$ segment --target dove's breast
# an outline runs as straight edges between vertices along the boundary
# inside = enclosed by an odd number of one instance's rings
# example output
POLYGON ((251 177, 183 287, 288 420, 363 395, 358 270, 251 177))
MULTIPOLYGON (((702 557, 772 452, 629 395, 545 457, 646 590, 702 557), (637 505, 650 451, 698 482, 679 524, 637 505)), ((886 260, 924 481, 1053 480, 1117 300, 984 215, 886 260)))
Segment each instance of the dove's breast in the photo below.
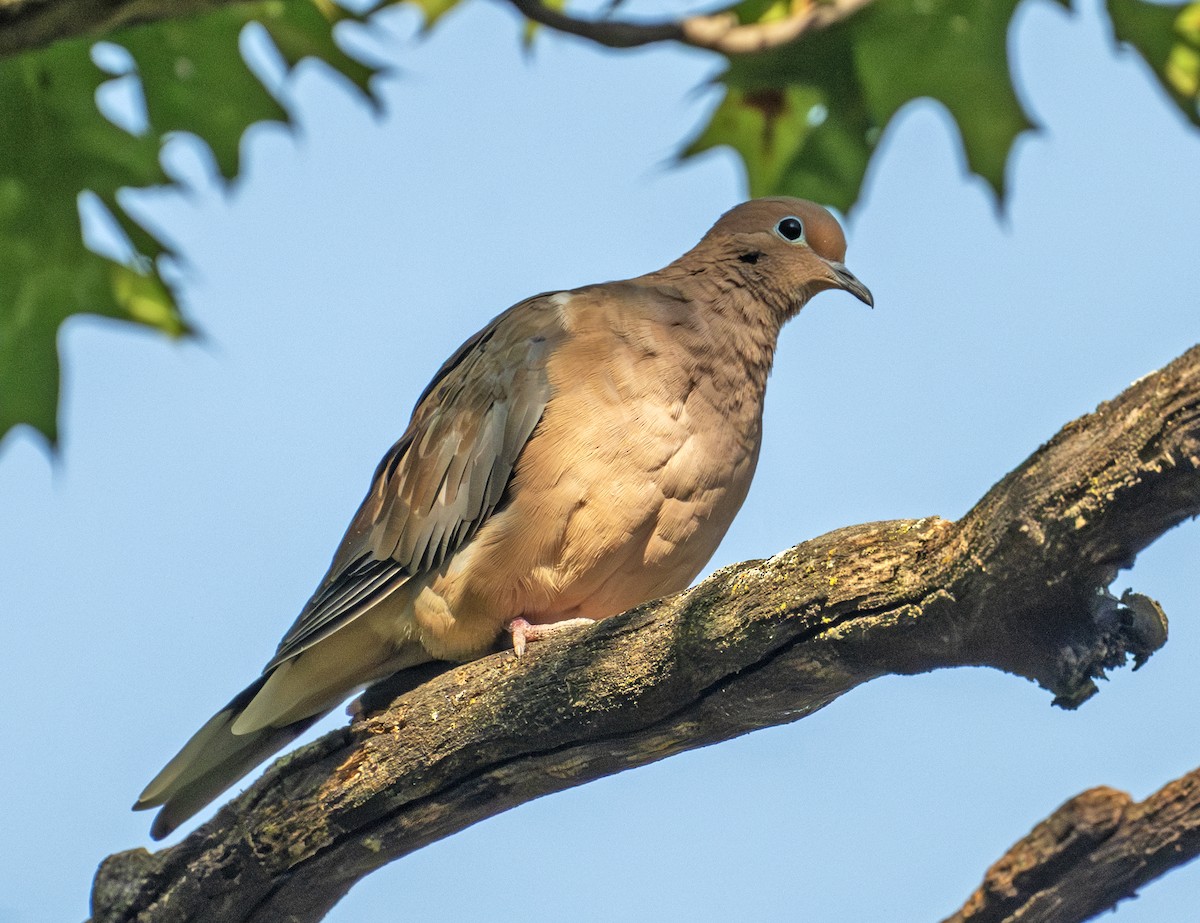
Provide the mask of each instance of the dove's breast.
MULTIPOLYGON (((697 349, 697 330, 682 338, 669 310, 665 316, 653 306, 643 314, 614 319, 597 316, 579 324, 548 365, 553 392, 542 419, 520 457, 503 504, 430 583, 437 618, 427 618, 428 632, 439 631, 452 648, 456 637, 475 644, 492 643, 503 625, 519 616, 537 624, 578 617, 602 619, 641 603, 686 588, 710 559, 745 498, 757 460, 761 431, 761 392, 733 395, 705 349, 697 349)), ((443 649, 441 656, 470 656, 443 649)))

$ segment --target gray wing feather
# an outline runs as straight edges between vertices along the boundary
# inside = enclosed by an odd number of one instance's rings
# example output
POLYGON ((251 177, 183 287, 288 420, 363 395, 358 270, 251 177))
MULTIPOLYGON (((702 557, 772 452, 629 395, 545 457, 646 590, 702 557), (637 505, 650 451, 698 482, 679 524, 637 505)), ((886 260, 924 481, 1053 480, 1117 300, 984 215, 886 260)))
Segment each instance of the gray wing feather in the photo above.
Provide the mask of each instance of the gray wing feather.
POLYGON ((381 461, 369 492, 340 545, 328 574, 283 639, 266 671, 308 649, 379 602, 414 576, 438 567, 452 552, 466 543, 500 504, 519 457, 538 424, 552 392, 545 367, 553 342, 563 334, 557 313, 542 295, 506 310, 467 342, 445 363, 420 398, 406 432, 381 461))

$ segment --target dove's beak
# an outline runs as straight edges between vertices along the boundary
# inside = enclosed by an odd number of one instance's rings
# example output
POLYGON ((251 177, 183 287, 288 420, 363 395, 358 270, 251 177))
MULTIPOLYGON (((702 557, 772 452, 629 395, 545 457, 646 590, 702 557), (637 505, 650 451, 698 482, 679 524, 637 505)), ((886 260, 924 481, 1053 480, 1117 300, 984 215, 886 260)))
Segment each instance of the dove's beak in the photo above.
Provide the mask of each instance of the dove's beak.
POLYGON ((873 309, 874 304, 873 297, 869 289, 840 262, 836 261, 828 261, 829 266, 835 278, 838 287, 850 293, 873 309))

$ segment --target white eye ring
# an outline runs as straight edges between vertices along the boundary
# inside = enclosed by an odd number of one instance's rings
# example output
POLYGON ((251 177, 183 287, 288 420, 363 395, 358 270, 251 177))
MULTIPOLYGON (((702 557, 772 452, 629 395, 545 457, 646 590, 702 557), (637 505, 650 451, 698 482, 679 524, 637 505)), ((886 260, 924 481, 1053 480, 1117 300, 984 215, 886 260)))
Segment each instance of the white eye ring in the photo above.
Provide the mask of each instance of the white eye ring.
POLYGON ((774 229, 776 234, 789 243, 800 243, 804 242, 804 226, 802 220, 795 216, 787 216, 779 221, 774 229))

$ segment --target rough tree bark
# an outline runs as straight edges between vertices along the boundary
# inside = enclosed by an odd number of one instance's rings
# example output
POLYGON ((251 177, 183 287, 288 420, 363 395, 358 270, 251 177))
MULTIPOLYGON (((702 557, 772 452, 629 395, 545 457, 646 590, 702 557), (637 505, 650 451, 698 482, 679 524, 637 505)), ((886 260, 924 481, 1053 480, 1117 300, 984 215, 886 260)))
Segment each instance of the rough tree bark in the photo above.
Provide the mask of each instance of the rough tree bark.
POLYGON ((1142 802, 1136 804, 1127 794, 1106 787, 1094 788, 1071 799, 1018 843, 988 871, 981 886, 958 912, 942 923, 1000 923, 1009 919, 1026 923, 1050 923, 1090 919, 1136 893, 1138 887, 1200 853, 1200 768, 1179 779, 1170 783, 1142 802))
MULTIPOLYGON (((1094 678, 1132 656, 1137 666, 1166 640, 1166 621, 1156 603, 1133 593, 1118 601, 1105 590, 1119 569, 1164 531, 1200 512, 1200 345, 1058 433, 956 523, 934 518, 855 525, 806 542, 765 561, 748 562, 722 570, 692 590, 533 647, 520 661, 507 652, 451 669, 395 697, 377 691, 359 720, 278 761, 262 778, 183 842, 154 854, 138 849, 112 856, 100 866, 93 892, 94 921, 309 921, 319 919, 358 879, 396 858, 527 800, 752 730, 802 719, 859 684, 886 673, 911 674, 948 666, 986 665, 1033 679, 1071 708, 1095 692, 1094 678)), ((1193 795, 1162 811, 1118 805, 1109 795, 1083 795, 1014 848, 956 920, 1005 920, 1065 871, 1084 869, 1095 852, 1173 823, 1181 834, 1151 862, 1127 863, 1091 913, 1198 851, 1200 811, 1193 795), (1077 832, 1068 845, 1045 830, 1077 832)), ((1081 911, 1020 918, 1060 921, 1087 919, 1081 911)))

